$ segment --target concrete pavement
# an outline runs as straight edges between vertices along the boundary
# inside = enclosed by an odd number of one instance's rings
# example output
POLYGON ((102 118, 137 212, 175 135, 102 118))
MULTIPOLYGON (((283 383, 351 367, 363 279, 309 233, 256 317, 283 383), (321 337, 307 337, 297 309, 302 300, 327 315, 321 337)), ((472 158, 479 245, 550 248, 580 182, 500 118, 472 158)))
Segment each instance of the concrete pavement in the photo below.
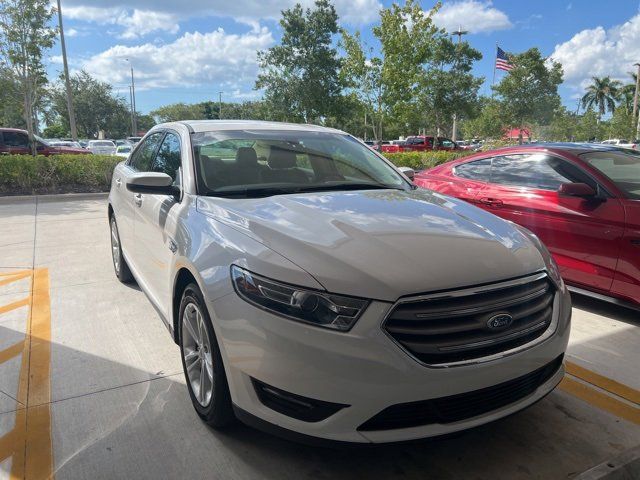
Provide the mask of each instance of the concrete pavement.
POLYGON ((116 281, 111 263, 105 197, 0 199, 0 478, 23 477, 37 478, 53 474, 59 479, 136 477, 141 478, 353 478, 357 477, 520 479, 573 477, 640 444, 640 375, 636 374, 639 361, 640 325, 638 313, 576 296, 572 336, 568 357, 568 377, 558 389, 532 408, 504 420, 452 438, 406 445, 337 450, 318 449, 287 442, 239 425, 221 433, 205 426, 192 409, 182 374, 179 352, 148 300, 136 286, 125 286, 116 281))

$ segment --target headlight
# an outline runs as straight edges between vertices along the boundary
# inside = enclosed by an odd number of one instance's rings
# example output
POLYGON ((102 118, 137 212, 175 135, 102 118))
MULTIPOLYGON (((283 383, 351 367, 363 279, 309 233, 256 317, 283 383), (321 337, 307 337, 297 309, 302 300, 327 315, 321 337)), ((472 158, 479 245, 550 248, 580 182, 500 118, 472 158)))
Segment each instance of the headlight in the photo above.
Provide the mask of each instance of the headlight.
POLYGON ((541 253, 545 263, 547 272, 550 278, 558 289, 562 290, 564 286, 564 283, 560 273, 559 267, 551 254, 536 234, 525 228, 515 223, 511 222, 519 230, 532 241, 541 253))
POLYGON ((341 331, 349 331, 368 304, 367 300, 330 294, 306 289, 277 282, 252 273, 232 264, 231 269, 232 281, 237 294, 246 301, 266 310, 289 319, 341 331))

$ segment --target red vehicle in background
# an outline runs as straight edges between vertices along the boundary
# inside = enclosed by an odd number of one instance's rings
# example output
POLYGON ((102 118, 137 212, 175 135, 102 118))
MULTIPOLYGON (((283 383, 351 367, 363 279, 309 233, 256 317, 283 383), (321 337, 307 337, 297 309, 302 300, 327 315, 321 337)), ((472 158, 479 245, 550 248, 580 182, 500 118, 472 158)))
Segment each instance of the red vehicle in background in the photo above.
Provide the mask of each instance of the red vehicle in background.
POLYGON ((562 276, 574 291, 621 303, 631 302, 635 308, 640 307, 640 153, 632 150, 594 144, 537 144, 506 148, 477 154, 450 162, 416 174, 414 180, 417 185, 465 200, 533 231, 549 249, 558 263, 562 276))
MULTIPOLYGON (((0 128, 0 155, 7 154, 31 154, 31 150, 27 131, 19 129, 5 128, 0 128)), ((61 154, 90 154, 91 152, 86 149, 61 146, 52 146, 42 139, 36 136, 36 146, 37 154, 47 156, 61 154)))
POLYGON ((407 151, 444 150, 448 151, 451 150, 457 150, 461 148, 456 143, 449 139, 444 137, 437 137, 435 148, 433 143, 435 137, 431 136, 408 136, 405 142, 404 150, 407 151))
POLYGON ((380 151, 384 153, 398 153, 406 151, 406 141, 402 140, 393 140, 388 143, 384 143, 380 145, 380 151))

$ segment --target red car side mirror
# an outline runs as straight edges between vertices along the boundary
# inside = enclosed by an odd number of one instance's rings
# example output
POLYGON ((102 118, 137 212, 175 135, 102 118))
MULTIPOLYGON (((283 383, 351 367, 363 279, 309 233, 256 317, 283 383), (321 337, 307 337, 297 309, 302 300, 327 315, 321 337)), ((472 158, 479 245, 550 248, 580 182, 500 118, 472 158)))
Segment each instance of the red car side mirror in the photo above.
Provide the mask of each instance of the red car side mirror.
POLYGON ((564 183, 558 188, 558 192, 560 195, 578 197, 587 198, 594 197, 598 194, 591 186, 585 183, 564 183))

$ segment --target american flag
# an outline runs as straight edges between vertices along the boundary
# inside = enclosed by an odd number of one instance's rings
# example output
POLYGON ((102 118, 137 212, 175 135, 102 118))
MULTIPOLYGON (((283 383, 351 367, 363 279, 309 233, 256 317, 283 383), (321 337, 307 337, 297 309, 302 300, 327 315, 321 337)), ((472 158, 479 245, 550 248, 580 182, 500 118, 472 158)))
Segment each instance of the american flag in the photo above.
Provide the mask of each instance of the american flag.
POLYGON ((509 71, 513 69, 514 67, 510 62, 508 57, 506 53, 499 47, 497 47, 497 52, 496 63, 495 68, 500 70, 509 71))

